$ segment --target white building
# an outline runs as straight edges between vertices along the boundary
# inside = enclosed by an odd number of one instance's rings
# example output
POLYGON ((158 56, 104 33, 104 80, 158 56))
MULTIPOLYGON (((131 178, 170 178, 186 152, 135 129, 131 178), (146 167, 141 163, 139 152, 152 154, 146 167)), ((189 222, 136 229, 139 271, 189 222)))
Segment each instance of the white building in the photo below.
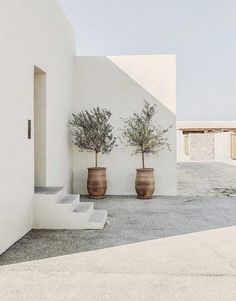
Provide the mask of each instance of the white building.
POLYGON ((216 121, 214 122, 210 121, 206 122, 202 121, 182 121, 177 123, 177 161, 180 162, 212 161, 215 161, 227 163, 235 165, 236 163, 236 122, 232 121, 216 121))
MULTIPOLYGON (((34 194, 34 187, 64 187, 56 197, 62 192, 86 193, 86 168, 93 162, 89 154, 79 154, 70 141, 69 121, 72 113, 98 105, 113 110, 113 124, 116 130, 120 125, 120 117, 125 117, 140 108, 144 98, 159 105, 159 124, 163 126, 174 125, 169 134, 169 140, 173 151, 160 153, 160 158, 150 158, 147 165, 156 169, 157 194, 176 195, 176 159, 175 108, 176 94, 175 55, 158 56, 92 57, 75 58, 75 41, 72 28, 63 14, 56 0, 13 0, 0 2, 0 67, 0 138, 1 142, 0 155, 1 178, 0 201, 0 254, 34 227, 46 227, 49 215, 55 212, 54 216, 61 218, 54 221, 59 228, 64 216, 54 204, 49 208, 42 208, 42 202, 38 201, 39 196, 34 194)), ((119 147, 108 157, 101 157, 100 162, 108 168, 108 194, 134 194, 134 186, 135 168, 140 167, 140 158, 130 155, 130 151, 119 147)), ((77 226, 67 224, 68 220, 64 220, 64 227, 77 226)), ((92 203, 88 209, 92 215, 92 203)))

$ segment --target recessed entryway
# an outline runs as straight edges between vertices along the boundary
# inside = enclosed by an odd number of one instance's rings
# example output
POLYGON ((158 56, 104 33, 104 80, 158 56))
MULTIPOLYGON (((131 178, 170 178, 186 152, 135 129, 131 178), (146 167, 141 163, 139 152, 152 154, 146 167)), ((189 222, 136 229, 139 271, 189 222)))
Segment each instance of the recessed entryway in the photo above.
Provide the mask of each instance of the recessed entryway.
POLYGON ((35 187, 42 187, 46 186, 46 74, 43 70, 36 66, 34 66, 34 183, 35 187))

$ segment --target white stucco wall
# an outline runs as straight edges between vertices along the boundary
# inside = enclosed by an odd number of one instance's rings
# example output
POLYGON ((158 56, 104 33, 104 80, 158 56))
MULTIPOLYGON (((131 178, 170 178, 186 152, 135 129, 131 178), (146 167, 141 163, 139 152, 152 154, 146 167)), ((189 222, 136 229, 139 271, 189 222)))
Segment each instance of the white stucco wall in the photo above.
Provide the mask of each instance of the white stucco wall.
POLYGON ((71 28, 55 0, 10 0, 2 0, 0 4, 0 124, 0 210, 0 254, 28 231, 32 228, 32 199, 34 188, 34 155, 33 132, 31 141, 27 139, 27 120, 31 118, 33 126, 34 74, 34 64, 47 73, 46 139, 47 143, 46 152, 46 182, 47 186, 65 185, 70 186, 72 165, 71 158, 71 147, 68 132, 68 122, 71 112, 73 67, 74 69, 74 36, 71 28))
MULTIPOLYGON (((155 194, 164 195, 176 195, 176 134, 175 125, 176 121, 175 110, 176 77, 175 56, 171 55, 155 56, 132 56, 106 57, 78 57, 76 63, 76 96, 73 110, 75 113, 85 109, 90 109, 96 106, 104 107, 110 109, 113 114, 111 121, 114 127, 114 131, 115 135, 119 136, 118 128, 122 127, 122 122, 120 117, 127 117, 131 115, 133 111, 140 111, 144 99, 157 104, 159 109, 158 122, 161 126, 166 127, 173 123, 173 126, 168 135, 172 150, 171 152, 165 151, 161 152, 159 158, 152 157, 146 159, 146 167, 155 167, 156 187, 155 194)), ((141 157, 137 155, 131 156, 132 148, 127 148, 120 146, 114 150, 110 156, 99 155, 99 165, 107 167, 108 189, 107 193, 114 195, 127 195, 135 193, 134 184, 136 172, 136 168, 141 167, 141 157)), ((83 194, 87 193, 86 187, 87 173, 87 167, 93 166, 94 162, 94 154, 85 152, 81 153, 74 146, 74 191, 83 194)))
POLYGON ((230 132, 226 132, 224 133, 219 133, 215 134, 215 160, 218 161, 231 164, 234 165, 236 165, 236 160, 232 160, 231 155, 231 134, 230 132))
POLYGON ((186 162, 190 161, 190 159, 189 155, 186 155, 185 152, 185 148, 184 133, 183 135, 182 131, 177 130, 176 134, 177 136, 176 140, 177 146, 177 161, 180 162, 186 162))

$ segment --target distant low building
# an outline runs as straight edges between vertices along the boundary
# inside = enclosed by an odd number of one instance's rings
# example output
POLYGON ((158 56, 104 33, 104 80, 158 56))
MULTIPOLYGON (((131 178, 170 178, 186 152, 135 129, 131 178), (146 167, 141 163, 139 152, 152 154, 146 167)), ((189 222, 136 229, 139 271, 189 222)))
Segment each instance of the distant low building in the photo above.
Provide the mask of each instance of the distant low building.
POLYGON ((209 122, 203 122, 199 121, 191 122, 185 121, 187 122, 177 122, 177 159, 179 162, 198 161, 218 161, 232 164, 236 164, 236 122, 232 121, 228 122, 227 121, 209 122))

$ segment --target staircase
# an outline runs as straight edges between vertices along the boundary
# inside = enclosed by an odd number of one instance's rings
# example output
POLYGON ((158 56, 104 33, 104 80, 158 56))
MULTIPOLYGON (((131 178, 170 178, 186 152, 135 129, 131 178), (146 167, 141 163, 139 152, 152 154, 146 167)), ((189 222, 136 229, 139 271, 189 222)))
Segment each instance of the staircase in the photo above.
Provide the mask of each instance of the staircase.
POLYGON ((80 196, 75 194, 66 194, 65 187, 36 187, 34 195, 33 222, 33 228, 36 229, 103 229, 104 226, 107 220, 107 210, 94 210, 94 204, 91 202, 80 202, 80 196))

